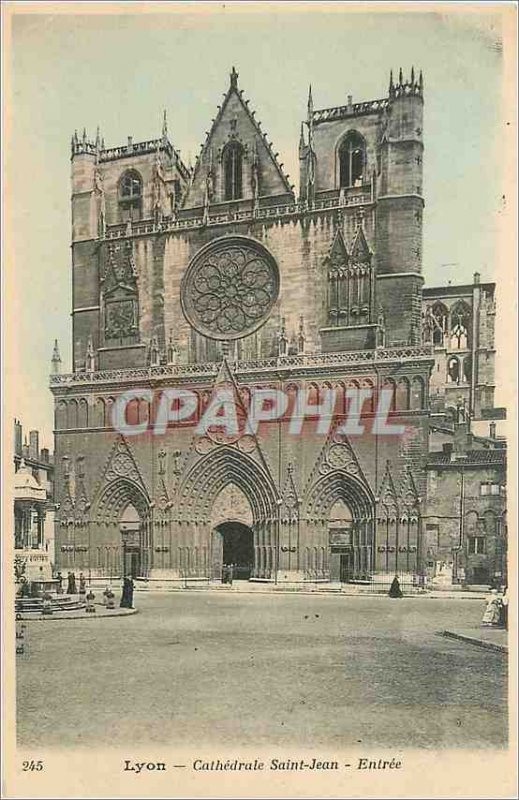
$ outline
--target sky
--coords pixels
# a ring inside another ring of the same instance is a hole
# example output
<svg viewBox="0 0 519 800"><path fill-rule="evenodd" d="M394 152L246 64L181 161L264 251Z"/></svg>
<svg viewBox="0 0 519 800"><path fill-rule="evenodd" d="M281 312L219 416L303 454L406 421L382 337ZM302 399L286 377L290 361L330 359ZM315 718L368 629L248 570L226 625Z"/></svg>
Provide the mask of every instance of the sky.
<svg viewBox="0 0 519 800"><path fill-rule="evenodd" d="M160 136L163 109L167 109L170 137L185 161L194 160L228 85L231 66L239 71L239 83L296 187L298 183L297 143L311 82L315 109L345 104L350 93L354 102L386 96L390 69L423 70L425 86L424 131L424 276L428 285L471 282L474 271L482 272L482 280L496 280L496 236L503 205L500 135L507 119L502 104L502 54L501 21L494 9L466 15L451 4L440 13L400 6L397 13L365 4L360 11L344 3L329 7L319 4L212 5L147 4L152 13L136 13L128 3L124 14L65 13L49 14L42 3L36 13L16 13L12 19L7 106L8 141L5 150L10 245L5 267L9 272L11 371L16 370L16 414L26 429L40 428L45 444L52 446L53 406L48 381L54 338L59 340L64 372L71 371L70 138L75 129L94 138L98 124L108 147ZM97 10L86 2L81 8Z"/></svg>

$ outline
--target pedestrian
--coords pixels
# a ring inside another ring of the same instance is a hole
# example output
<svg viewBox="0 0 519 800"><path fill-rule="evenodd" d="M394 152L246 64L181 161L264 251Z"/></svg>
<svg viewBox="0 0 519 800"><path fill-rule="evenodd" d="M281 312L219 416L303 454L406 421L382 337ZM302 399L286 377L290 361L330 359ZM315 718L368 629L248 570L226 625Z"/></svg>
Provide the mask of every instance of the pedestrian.
<svg viewBox="0 0 519 800"><path fill-rule="evenodd" d="M114 609L115 605L115 596L113 592L109 586L106 601L106 605L107 609L112 610Z"/></svg>
<svg viewBox="0 0 519 800"><path fill-rule="evenodd" d="M127 577L128 578L124 578L123 585L121 600L120 605L121 608L133 608L133 582L131 578Z"/></svg>
<svg viewBox="0 0 519 800"><path fill-rule="evenodd" d="M86 581L84 576L82 572L80 572L79 579L79 594L81 595L85 595L86 593Z"/></svg>
<svg viewBox="0 0 519 800"><path fill-rule="evenodd" d="M498 627L501 620L501 609L502 603L497 590L493 588L487 598L487 602L481 624L486 627Z"/></svg>
<svg viewBox="0 0 519 800"><path fill-rule="evenodd" d="M501 600L501 626L506 630L508 630L508 606L509 602L507 590L507 586L505 586Z"/></svg>
<svg viewBox="0 0 519 800"><path fill-rule="evenodd" d="M403 594L399 582L398 577L395 575L388 593L390 598L402 598Z"/></svg>
<svg viewBox="0 0 519 800"><path fill-rule="evenodd" d="M86 607L85 609L86 613L95 613L96 609L94 603L95 596L90 587L88 592L86 595Z"/></svg>
<svg viewBox="0 0 519 800"><path fill-rule="evenodd" d="M69 571L67 577L68 581L67 588L67 594L71 594L73 595L77 593L76 586L75 576L74 572Z"/></svg>
<svg viewBox="0 0 519 800"><path fill-rule="evenodd" d="M63 577L61 571L58 571L56 575L56 579L58 584L57 591L58 595L63 593Z"/></svg>

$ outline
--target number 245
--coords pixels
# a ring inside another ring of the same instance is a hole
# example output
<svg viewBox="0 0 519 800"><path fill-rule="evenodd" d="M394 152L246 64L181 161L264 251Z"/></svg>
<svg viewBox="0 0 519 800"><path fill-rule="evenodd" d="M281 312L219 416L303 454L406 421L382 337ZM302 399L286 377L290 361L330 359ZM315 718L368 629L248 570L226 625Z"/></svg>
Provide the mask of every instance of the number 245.
<svg viewBox="0 0 519 800"><path fill-rule="evenodd" d="M33 760L28 761L23 761L22 766L22 771L42 771L44 768L43 762L40 760L37 761Z"/></svg>

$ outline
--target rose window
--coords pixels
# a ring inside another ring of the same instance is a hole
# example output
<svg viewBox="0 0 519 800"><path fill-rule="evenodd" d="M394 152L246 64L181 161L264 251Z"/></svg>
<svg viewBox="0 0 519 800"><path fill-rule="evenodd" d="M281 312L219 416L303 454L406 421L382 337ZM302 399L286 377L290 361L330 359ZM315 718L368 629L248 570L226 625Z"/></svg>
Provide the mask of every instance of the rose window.
<svg viewBox="0 0 519 800"><path fill-rule="evenodd" d="M279 275L276 262L268 250L253 240L236 236L218 240L205 247L194 257L183 279L181 298L183 311L190 324L200 333L210 338L222 340L236 339L249 335L265 323L279 294Z"/></svg>

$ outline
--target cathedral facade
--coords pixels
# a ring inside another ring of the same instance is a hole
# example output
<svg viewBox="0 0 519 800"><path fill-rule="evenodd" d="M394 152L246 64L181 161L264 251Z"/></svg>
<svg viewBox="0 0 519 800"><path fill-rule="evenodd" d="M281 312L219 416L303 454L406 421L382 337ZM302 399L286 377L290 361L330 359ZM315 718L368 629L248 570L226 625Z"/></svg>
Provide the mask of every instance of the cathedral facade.
<svg viewBox="0 0 519 800"><path fill-rule="evenodd" d="M96 140L72 136L72 179L73 373L61 374L56 351L51 386L55 401L55 454L57 498L56 558L59 569L88 571L91 576L133 575L151 581L220 581L231 564L235 577L259 581L285 582L355 580L378 574L423 574L422 510L426 483L430 374L434 362L430 342L422 343L423 84L421 75L391 77L385 98L316 110L310 93L299 141L300 185L298 197L241 88L235 68L193 170L187 168L169 138L165 119L161 138L107 149L98 133ZM234 394L238 406L246 413L258 389L276 389L287 397L286 409L276 419L262 421L257 430L226 435L214 428L200 433L199 423L218 386ZM191 415L168 423L159 436L153 426L161 396L172 388L188 390L195 401ZM362 436L342 432L351 389L365 389ZM372 424L381 388L391 392L390 423L401 425L401 435L382 435ZM113 409L122 393L134 392L127 409L128 433L113 428ZM318 426L319 407L329 389L336 393L332 425L324 434ZM294 398L305 396L303 413Z"/></svg>

